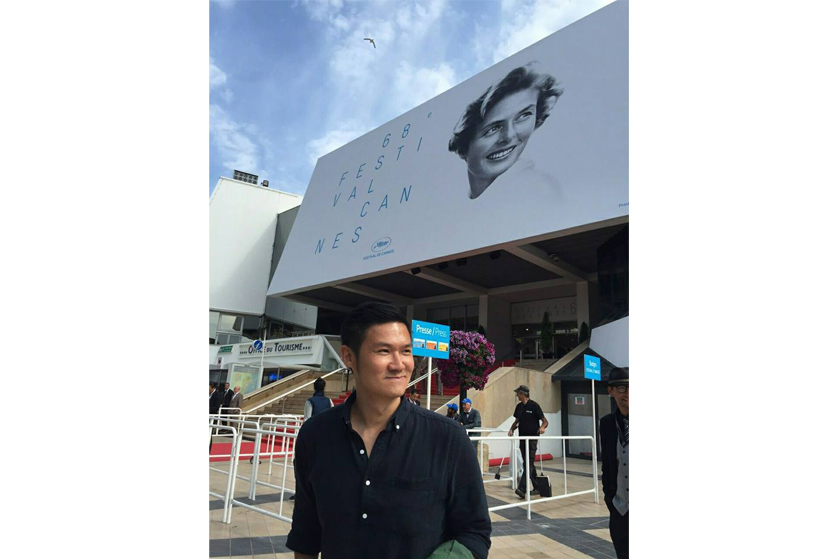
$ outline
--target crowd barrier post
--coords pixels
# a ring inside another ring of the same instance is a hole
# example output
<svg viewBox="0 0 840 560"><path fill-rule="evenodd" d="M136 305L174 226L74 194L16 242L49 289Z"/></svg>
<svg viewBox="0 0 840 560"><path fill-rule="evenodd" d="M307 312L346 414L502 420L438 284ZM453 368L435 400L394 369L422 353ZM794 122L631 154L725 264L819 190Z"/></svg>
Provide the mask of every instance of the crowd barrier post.
<svg viewBox="0 0 840 560"><path fill-rule="evenodd" d="M596 482L595 486L594 499L596 505L599 501L599 492L597 482L597 462L596 439L593 433L592 440L592 463L593 477Z"/></svg>
<svg viewBox="0 0 840 560"><path fill-rule="evenodd" d="M599 500L597 470L597 455L593 461L593 472L592 487L586 490L568 493L567 466L565 451L565 440L589 440L593 449L593 456L596 452L595 449L596 441L594 436L540 436L540 440L560 440L563 444L563 450L561 454L563 459L564 491L563 495L540 498L532 501L530 492L531 482L530 461L529 461L531 441L534 436L509 436L505 437L487 437L483 440L511 441L511 470L514 475L511 480L515 488L517 470L513 456L515 452L515 442L525 440L525 454L522 467L524 471L527 492L525 496L525 501L489 507L488 511L492 512L498 510L525 506L527 510L527 518L531 520L531 506L534 504L579 496L592 493L597 504ZM481 436L469 438L473 440L481 440Z"/></svg>

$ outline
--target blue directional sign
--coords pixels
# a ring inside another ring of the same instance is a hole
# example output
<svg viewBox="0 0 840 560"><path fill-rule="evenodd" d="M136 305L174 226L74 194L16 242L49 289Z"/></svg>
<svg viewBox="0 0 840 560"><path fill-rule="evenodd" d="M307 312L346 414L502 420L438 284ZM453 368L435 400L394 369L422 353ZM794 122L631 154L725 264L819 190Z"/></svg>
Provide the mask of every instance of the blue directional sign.
<svg viewBox="0 0 840 560"><path fill-rule="evenodd" d="M263 342L260 340L255 340L253 343L253 345L254 349L258 352L262 349L263 345Z"/></svg>
<svg viewBox="0 0 840 560"><path fill-rule="evenodd" d="M601 381L601 369L600 358L584 354L585 378L597 381Z"/></svg>
<svg viewBox="0 0 840 560"><path fill-rule="evenodd" d="M433 323L413 320L411 334L412 338L413 354L416 356L422 356L443 359L449 359L450 334L450 327Z"/></svg>

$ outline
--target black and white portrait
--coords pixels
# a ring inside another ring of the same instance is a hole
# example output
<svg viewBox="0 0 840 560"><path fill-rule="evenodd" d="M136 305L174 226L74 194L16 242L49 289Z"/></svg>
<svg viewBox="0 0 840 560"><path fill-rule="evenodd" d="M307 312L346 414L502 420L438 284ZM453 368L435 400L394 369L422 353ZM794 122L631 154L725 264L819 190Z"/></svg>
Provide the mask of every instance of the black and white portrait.
<svg viewBox="0 0 840 560"><path fill-rule="evenodd" d="M557 183L554 179L535 170L534 162L523 156L531 135L545 123L563 90L554 77L536 70L536 62L511 70L504 78L493 84L477 99L468 105L455 127L449 143L449 151L454 152L466 162L469 185L469 199L476 199L486 192L503 174L519 175L518 183Z"/></svg>

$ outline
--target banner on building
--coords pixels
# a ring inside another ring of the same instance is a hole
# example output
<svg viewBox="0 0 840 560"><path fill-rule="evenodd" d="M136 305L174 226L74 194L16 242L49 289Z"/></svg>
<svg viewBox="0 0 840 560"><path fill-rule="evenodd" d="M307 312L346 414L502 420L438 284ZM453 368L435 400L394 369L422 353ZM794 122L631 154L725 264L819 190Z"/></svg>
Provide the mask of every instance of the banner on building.
<svg viewBox="0 0 840 560"><path fill-rule="evenodd" d="M487 249L629 214L628 163L628 3L619 0L528 47L388 123L319 159L268 291L270 295L282 295L391 270L442 257Z"/></svg>

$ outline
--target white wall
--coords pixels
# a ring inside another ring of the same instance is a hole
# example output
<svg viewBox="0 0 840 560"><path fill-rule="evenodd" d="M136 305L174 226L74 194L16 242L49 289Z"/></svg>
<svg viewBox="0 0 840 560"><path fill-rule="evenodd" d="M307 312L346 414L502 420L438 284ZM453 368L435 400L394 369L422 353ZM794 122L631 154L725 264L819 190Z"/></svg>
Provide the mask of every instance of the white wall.
<svg viewBox="0 0 840 560"><path fill-rule="evenodd" d="M595 351L618 367L629 367L629 317L625 317L592 330L591 334L590 347ZM602 372L603 375L609 372Z"/></svg>
<svg viewBox="0 0 840 560"><path fill-rule="evenodd" d="M210 309L230 312L261 315L265 312L266 292L268 286L276 226L277 214L299 205L303 197L221 177L210 199L209 217L210 281Z"/></svg>
<svg viewBox="0 0 840 560"><path fill-rule="evenodd" d="M266 314L272 318L286 323L290 323L312 329L316 329L317 315L318 308L314 306L292 301L285 298L268 298L266 302Z"/></svg>

